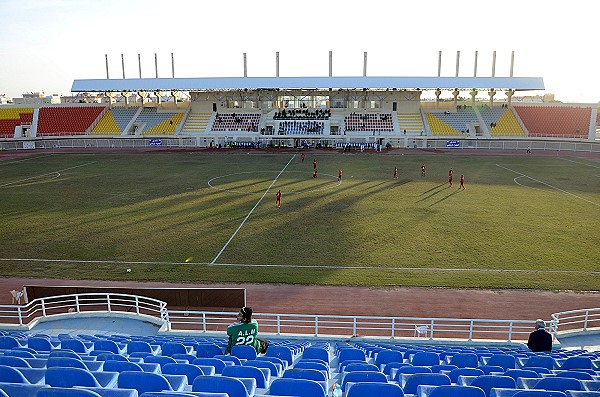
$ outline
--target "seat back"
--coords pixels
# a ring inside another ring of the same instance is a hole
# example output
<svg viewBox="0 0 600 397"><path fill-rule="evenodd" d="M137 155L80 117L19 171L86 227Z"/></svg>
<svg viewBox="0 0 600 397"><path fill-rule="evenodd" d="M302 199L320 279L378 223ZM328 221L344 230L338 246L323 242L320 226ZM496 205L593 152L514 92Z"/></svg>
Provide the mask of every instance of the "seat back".
<svg viewBox="0 0 600 397"><path fill-rule="evenodd" d="M372 382L387 383L387 379L386 375L381 372L362 371L348 372L343 378L341 387L343 392L345 391L348 383L351 382L355 383L358 382Z"/></svg>
<svg viewBox="0 0 600 397"><path fill-rule="evenodd" d="M235 378L224 376L210 376L202 375L195 378L192 385L192 392L223 392L227 393L229 397L249 397L248 390L242 381Z"/></svg>
<svg viewBox="0 0 600 397"><path fill-rule="evenodd" d="M269 394L273 395L305 397L327 397L324 388L317 381L306 379L281 378L273 380L269 389Z"/></svg>
<svg viewBox="0 0 600 397"><path fill-rule="evenodd" d="M231 355L241 359L252 360L256 359L257 355L255 348L253 346L245 345L233 345L231 351Z"/></svg>
<svg viewBox="0 0 600 397"><path fill-rule="evenodd" d="M580 356L573 356L575 357L570 357L565 360L562 364L560 368L564 370L579 369L592 369L592 361L590 357Z"/></svg>
<svg viewBox="0 0 600 397"><path fill-rule="evenodd" d="M45 383L50 386L55 387L59 387L70 388L76 386L99 387L101 386L91 372L85 369L72 367L51 367L46 370L45 377Z"/></svg>
<svg viewBox="0 0 600 397"><path fill-rule="evenodd" d="M535 355L528 358L525 362L523 366L524 369L530 367L541 367L546 368L550 370L554 369L555 365L555 361L551 356L543 355Z"/></svg>
<svg viewBox="0 0 600 397"><path fill-rule="evenodd" d="M539 380L535 385L535 389L542 389L552 391L561 391L565 392L568 390L580 391L584 390L583 385L580 380L572 378L568 378L555 376L549 376Z"/></svg>
<svg viewBox="0 0 600 397"><path fill-rule="evenodd" d="M162 344L162 356L166 356L170 357L174 354L187 354L187 350L185 346L181 343L173 342L167 342Z"/></svg>
<svg viewBox="0 0 600 397"><path fill-rule="evenodd" d="M432 373L420 373L418 374L411 374L406 377L406 381L403 387L405 394L416 394L418 385L423 385L451 385L450 377L444 374Z"/></svg>
<svg viewBox="0 0 600 397"><path fill-rule="evenodd" d="M259 368L250 366L226 366L222 372L222 376L227 376L235 378L252 378L256 379L256 387L261 388L268 388L268 381L266 378L264 373Z"/></svg>
<svg viewBox="0 0 600 397"><path fill-rule="evenodd" d="M81 341L77 339L71 338L69 339L65 339L61 340L61 348L71 350L77 353L86 353L88 350L82 341Z"/></svg>
<svg viewBox="0 0 600 397"><path fill-rule="evenodd" d="M510 369L506 371L505 370L504 375L512 377L515 381L519 378L540 378L541 376L537 372L532 370L518 369Z"/></svg>
<svg viewBox="0 0 600 397"><path fill-rule="evenodd" d="M381 383L363 382L359 382L352 385L347 392L346 397L383 397L381 396L390 397L404 397L404 393L402 389L398 385L390 383Z"/></svg>
<svg viewBox="0 0 600 397"><path fill-rule="evenodd" d="M161 369L163 374L182 375L187 375L188 384L191 385L196 377L204 374L203 370L199 366L191 364L179 363L167 363Z"/></svg>
<svg viewBox="0 0 600 397"><path fill-rule="evenodd" d="M495 375L482 375L475 378L470 385L471 386L478 387L485 391L486 396L490 396L491 389L494 387L499 388L516 388L516 384L515 380L511 377L507 376Z"/></svg>
<svg viewBox="0 0 600 397"><path fill-rule="evenodd" d="M7 365L0 365L0 382L15 383L28 384L30 383L24 376L20 371Z"/></svg>
<svg viewBox="0 0 600 397"><path fill-rule="evenodd" d="M100 394L90 390L85 389L73 388L69 388L52 387L48 388L43 388L37 391L36 397L100 397Z"/></svg>
<svg viewBox="0 0 600 397"><path fill-rule="evenodd" d="M20 346L20 344L16 338L9 336L0 336L0 349L5 350L11 349Z"/></svg>
<svg viewBox="0 0 600 397"><path fill-rule="evenodd" d="M287 365L290 366L293 364L293 356L292 351L289 347L285 346L270 346L264 356L271 357L276 357L287 362Z"/></svg>
<svg viewBox="0 0 600 397"><path fill-rule="evenodd" d="M356 348L343 348L339 350L338 357L338 361L341 363L347 360L357 360L366 361L366 357L364 351ZM377 355L379 356L383 351L382 351ZM396 359L391 361L397 361Z"/></svg>
<svg viewBox="0 0 600 397"><path fill-rule="evenodd" d="M136 363L131 362L127 361L110 360L104 362L103 367L103 371L113 372L134 371L143 372L141 366Z"/></svg>
<svg viewBox="0 0 600 397"><path fill-rule="evenodd" d="M259 368L265 368L269 369L271 377L280 377L282 373L282 369L280 365L269 361L261 360L248 360L243 363L243 366L251 366Z"/></svg>
<svg viewBox="0 0 600 397"><path fill-rule="evenodd" d="M454 365L460 368L475 368L479 365L479 360L477 355L473 353L458 353L453 355L450 359L449 364Z"/></svg>
<svg viewBox="0 0 600 397"><path fill-rule="evenodd" d="M120 354L120 350L118 346L115 341L109 340L97 340L95 341L94 342L94 350L98 350L111 352L116 354Z"/></svg>
<svg viewBox="0 0 600 397"><path fill-rule="evenodd" d="M489 359L486 364L489 365L494 365L502 367L505 371L509 369L516 369L516 360L514 356L506 354L493 354Z"/></svg>
<svg viewBox="0 0 600 397"><path fill-rule="evenodd" d="M377 366L373 364L363 363L350 363L344 367L344 372L365 371L367 371L380 372L378 367ZM297 367L296 365L295 368Z"/></svg>
<svg viewBox="0 0 600 397"><path fill-rule="evenodd" d="M392 362L402 362L404 357L403 352L395 350L384 349L377 352L375 359L375 365L380 368L382 364L386 364Z"/></svg>
<svg viewBox="0 0 600 397"><path fill-rule="evenodd" d="M147 363L156 363L160 365L162 370L162 368L165 364L172 363L176 363L176 360L170 357L164 356L148 356L144 358L144 362Z"/></svg>
<svg viewBox="0 0 600 397"><path fill-rule="evenodd" d="M30 368L31 366L26 360L20 357L8 356L0 356L0 365L3 365L11 367L24 368Z"/></svg>
<svg viewBox="0 0 600 397"><path fill-rule="evenodd" d="M126 348L126 352L129 354L136 352L150 353L154 353L152 348L148 342L140 341L131 341L127 343Z"/></svg>
<svg viewBox="0 0 600 397"><path fill-rule="evenodd" d="M563 377L572 378L582 380L592 380L594 379L592 375L590 373L582 371L572 370L564 370L566 371L561 371L555 372L556 376Z"/></svg>
<svg viewBox="0 0 600 397"><path fill-rule="evenodd" d="M200 344L195 345L195 349L197 353L197 358L211 358L217 355L222 355L224 351L217 345L212 343L206 343Z"/></svg>
<svg viewBox="0 0 600 397"><path fill-rule="evenodd" d="M432 352L416 352L410 359L410 364L417 366L431 366L440 364L440 358L438 353Z"/></svg>
<svg viewBox="0 0 600 397"><path fill-rule="evenodd" d="M291 368L286 370L283 374L283 378L306 379L322 382L327 380L326 375L322 372L318 370L312 369L301 369Z"/></svg>
<svg viewBox="0 0 600 397"><path fill-rule="evenodd" d="M475 368L456 368L458 369L451 370L449 374L447 375L449 376L452 383L456 383L458 379L458 377L462 375L469 376L477 376L484 375L484 373L481 369Z"/></svg>
<svg viewBox="0 0 600 397"><path fill-rule="evenodd" d="M48 352L52 350L54 348L51 343L49 339L42 337L31 337L27 339L28 343L28 347L36 351L37 352Z"/></svg>
<svg viewBox="0 0 600 397"><path fill-rule="evenodd" d="M217 374L221 374L223 370L226 366L226 364L224 361L217 358L199 358L195 360L194 360L192 364L197 365L209 365L214 367L215 369L215 373Z"/></svg>
<svg viewBox="0 0 600 397"><path fill-rule="evenodd" d="M567 396L564 392L556 391L551 391L531 390L522 390L524 391L519 391L512 396L515 397L567 397Z"/></svg>
<svg viewBox="0 0 600 397"><path fill-rule="evenodd" d="M302 356L303 359L310 359L314 358L322 360L327 363L330 363L329 352L327 349L320 347L314 347L310 346L312 347L308 347L303 351Z"/></svg>
<svg viewBox="0 0 600 397"><path fill-rule="evenodd" d="M46 368L57 367L71 367L75 368L88 369L82 361L73 358L67 357L49 357L46 364Z"/></svg>
<svg viewBox="0 0 600 397"><path fill-rule="evenodd" d="M428 373L432 373L431 368L423 366L413 366L405 365L405 366L398 368L395 372L395 374L393 380L398 381L402 375L403 374L407 374ZM391 371L390 374L395 371Z"/></svg>
<svg viewBox="0 0 600 397"><path fill-rule="evenodd" d="M117 383L119 388L136 389L140 395L145 392L150 392L173 391L173 390L168 381L163 375L154 373L134 371L124 371L119 374Z"/></svg>
<svg viewBox="0 0 600 397"><path fill-rule="evenodd" d="M477 387L470 386L448 385L442 385L434 388L428 395L428 397L486 397L485 392L481 389Z"/></svg>

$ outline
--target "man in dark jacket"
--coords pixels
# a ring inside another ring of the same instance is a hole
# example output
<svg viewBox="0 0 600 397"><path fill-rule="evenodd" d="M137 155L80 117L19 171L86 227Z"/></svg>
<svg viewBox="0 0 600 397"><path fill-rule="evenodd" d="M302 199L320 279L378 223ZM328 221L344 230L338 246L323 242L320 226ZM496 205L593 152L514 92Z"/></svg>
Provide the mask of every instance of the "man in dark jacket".
<svg viewBox="0 0 600 397"><path fill-rule="evenodd" d="M530 333L527 345L532 352L550 352L552 349L552 335L546 331L546 325L544 321L538 318L535 325L536 330Z"/></svg>

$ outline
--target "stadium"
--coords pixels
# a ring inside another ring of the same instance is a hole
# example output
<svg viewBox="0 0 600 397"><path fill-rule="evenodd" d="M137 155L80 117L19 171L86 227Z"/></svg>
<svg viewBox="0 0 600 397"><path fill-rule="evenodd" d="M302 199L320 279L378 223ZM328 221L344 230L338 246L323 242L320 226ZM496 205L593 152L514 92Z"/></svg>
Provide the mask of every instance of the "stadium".
<svg viewBox="0 0 600 397"><path fill-rule="evenodd" d="M541 103L518 99L523 92L545 90L542 77L512 77L488 77L458 77L458 54L455 77L366 76L367 53L362 77L332 76L323 77L245 77L174 78L140 78L113 79L104 79L74 79L71 103L0 106L0 185L2 201L2 283L5 291L0 328L0 396L17 397L299 396L600 396L598 230L600 215L600 181L598 172L600 119L597 104ZM262 335L270 341L265 353L241 344L226 354L228 328L244 306L252 306ZM544 319L555 343L551 353L532 353L525 344L537 318ZM281 208L273 203L277 191L282 193Z"/></svg>

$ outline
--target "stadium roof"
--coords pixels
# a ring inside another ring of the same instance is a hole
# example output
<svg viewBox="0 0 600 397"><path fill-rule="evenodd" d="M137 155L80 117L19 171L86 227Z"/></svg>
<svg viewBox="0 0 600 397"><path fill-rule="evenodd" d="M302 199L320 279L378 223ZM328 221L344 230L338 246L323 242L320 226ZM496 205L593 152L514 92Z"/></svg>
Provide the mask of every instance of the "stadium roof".
<svg viewBox="0 0 600 397"><path fill-rule="evenodd" d="M240 90L244 89L253 90L264 89L268 90L281 89L287 90L294 89L366 89L371 90L400 89L413 90L417 89L426 90L434 90L438 88L445 90L453 90L457 88L461 90L482 89L509 90L545 90L544 83L542 77L383 77L370 76L366 77L224 77L202 78L153 78L131 79L84 79L74 80L71 92L105 92L110 91L121 92L128 91L132 92L141 91L215 91Z"/></svg>

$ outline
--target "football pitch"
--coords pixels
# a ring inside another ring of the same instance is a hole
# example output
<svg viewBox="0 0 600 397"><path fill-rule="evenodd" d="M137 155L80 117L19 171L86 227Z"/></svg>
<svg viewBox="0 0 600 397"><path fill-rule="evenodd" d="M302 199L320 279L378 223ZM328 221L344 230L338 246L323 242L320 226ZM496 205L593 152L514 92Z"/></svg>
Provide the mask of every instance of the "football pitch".
<svg viewBox="0 0 600 397"><path fill-rule="evenodd" d="M465 288L531 288L565 290L598 290L600 283L600 163L576 157L525 155L485 155L409 153L371 153L307 152L303 163L299 152L198 152L39 154L0 162L0 269L3 276L208 283L213 282L257 282L337 285L454 287ZM275 193L282 191L282 207L275 206ZM453 187L448 186L448 169L454 168ZM460 174L465 175L465 190L459 189ZM313 159L317 162L318 177L313 178ZM392 179L394 167L398 169L398 179ZM426 165L426 176L421 176L421 165ZM338 181L338 170L343 169L343 179Z"/></svg>

